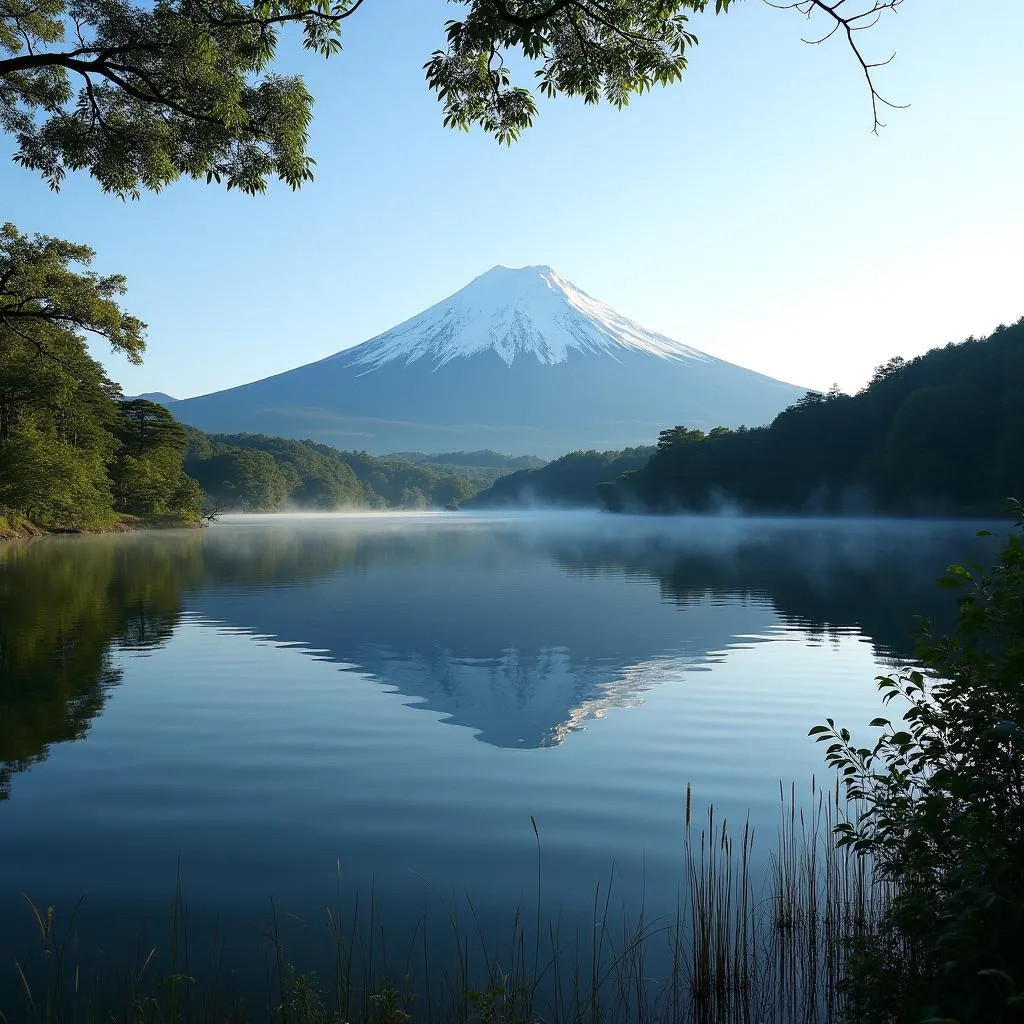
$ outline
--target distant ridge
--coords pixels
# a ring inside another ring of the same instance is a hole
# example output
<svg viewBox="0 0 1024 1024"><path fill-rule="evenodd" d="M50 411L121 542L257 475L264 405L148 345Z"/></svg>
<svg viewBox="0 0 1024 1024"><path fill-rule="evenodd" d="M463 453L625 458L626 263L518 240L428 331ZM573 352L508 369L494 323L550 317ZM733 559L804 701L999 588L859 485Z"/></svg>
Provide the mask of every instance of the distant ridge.
<svg viewBox="0 0 1024 1024"><path fill-rule="evenodd" d="M587 294L547 265L515 270L496 266L453 295L377 337L312 364L228 390L175 403L174 413L185 422L213 432L250 432L318 440L347 450L436 452L491 450L550 458L580 448L616 449L654 442L660 430L676 423L707 427L763 424L799 397L805 389L747 370L640 326Z"/></svg>
<svg viewBox="0 0 1024 1024"><path fill-rule="evenodd" d="M167 394L162 392L151 392L137 395L125 396L127 400L141 399L164 405L177 402L178 400Z"/></svg>

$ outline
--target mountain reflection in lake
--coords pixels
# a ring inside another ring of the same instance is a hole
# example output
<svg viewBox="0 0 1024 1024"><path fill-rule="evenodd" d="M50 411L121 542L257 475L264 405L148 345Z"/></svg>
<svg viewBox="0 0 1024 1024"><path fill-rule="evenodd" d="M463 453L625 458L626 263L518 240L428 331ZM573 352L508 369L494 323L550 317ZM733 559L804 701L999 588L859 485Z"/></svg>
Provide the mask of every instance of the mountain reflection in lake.
<svg viewBox="0 0 1024 1024"><path fill-rule="evenodd" d="M88 893L84 917L114 945L165 919L179 854L186 893L198 919L249 929L264 921L267 899L311 917L332 896L339 857L346 891L377 886L392 921L420 914L435 891L470 890L483 918L501 915L532 890L532 814L542 832L546 889L552 908L586 909L614 861L625 898L644 889L649 902L674 901L686 782L736 818L751 807L756 823L771 826L779 779L804 781L821 768L806 728L828 714L860 726L875 713L874 675L912 653L915 614L948 617L949 598L933 584L948 562L992 550L969 523L699 519L658 520L568 514L231 517L209 531L46 541L0 547L0 918L21 920L20 893L66 908ZM8 963L27 939L27 922L0 932L0 955Z"/></svg>

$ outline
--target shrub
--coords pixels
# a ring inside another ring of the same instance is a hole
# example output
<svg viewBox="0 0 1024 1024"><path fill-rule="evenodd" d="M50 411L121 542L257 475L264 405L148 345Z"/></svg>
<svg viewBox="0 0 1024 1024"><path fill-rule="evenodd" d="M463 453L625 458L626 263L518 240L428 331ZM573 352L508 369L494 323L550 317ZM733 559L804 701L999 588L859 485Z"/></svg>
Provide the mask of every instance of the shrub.
<svg viewBox="0 0 1024 1024"><path fill-rule="evenodd" d="M961 589L955 628L948 637L935 637L926 625L919 653L921 667L878 679L884 705L897 701L906 708L898 725L881 716L870 724L883 730L872 748L854 746L849 732L830 721L811 730L818 740L828 742L827 759L843 776L853 812L836 828L837 842L872 858L876 875L893 883L896 893L876 932L856 943L845 983L853 1020L907 1022L934 1021L990 1023L1024 1018L1024 882L1024 544L1012 534L993 568L951 566L943 583ZM1016 502L1017 527L1024 525L1024 508Z"/></svg>

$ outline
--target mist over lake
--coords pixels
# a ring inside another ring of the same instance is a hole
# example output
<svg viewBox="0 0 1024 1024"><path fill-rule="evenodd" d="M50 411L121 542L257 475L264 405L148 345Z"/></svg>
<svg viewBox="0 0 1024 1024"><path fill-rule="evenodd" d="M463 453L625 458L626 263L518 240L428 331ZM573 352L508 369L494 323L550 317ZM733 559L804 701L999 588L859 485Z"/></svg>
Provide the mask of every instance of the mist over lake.
<svg viewBox="0 0 1024 1024"><path fill-rule="evenodd" d="M536 900L537 846L531 815L541 836L544 912L575 928L592 912L596 885L614 877L614 902L670 914L677 899L686 787L737 822L747 814L768 844L777 820L780 781L805 787L825 770L806 730L826 716L862 727L878 712L874 676L912 657L916 614L949 620L952 600L934 584L950 561L988 556L996 541L975 537L976 522L627 517L541 513L227 517L209 530L46 540L0 548L0 878L0 961L21 956L34 926L21 894L67 915L84 895L75 928L94 937L98 957L121 955L165 930L179 868L193 935L201 947L212 934L240 938L239 956L258 946L273 901L295 948L322 943L324 904L373 893L383 922L398 935L453 896L471 894L481 931L499 933L519 905Z"/></svg>

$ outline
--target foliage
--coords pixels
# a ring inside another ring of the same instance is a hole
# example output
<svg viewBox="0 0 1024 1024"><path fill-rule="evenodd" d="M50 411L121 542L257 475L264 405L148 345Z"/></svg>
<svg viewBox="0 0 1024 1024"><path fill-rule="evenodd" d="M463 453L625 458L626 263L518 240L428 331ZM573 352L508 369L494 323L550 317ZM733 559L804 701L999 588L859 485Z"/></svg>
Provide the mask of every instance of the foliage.
<svg viewBox="0 0 1024 1024"><path fill-rule="evenodd" d="M194 521L202 502L202 493L197 483L186 475L183 469L183 458L187 444L187 432L164 407L143 399L120 401L113 431L122 444L110 470L116 508L120 511L143 517L177 517L185 510L188 518Z"/></svg>
<svg viewBox="0 0 1024 1024"><path fill-rule="evenodd" d="M343 452L314 442L247 434L210 436L188 427L189 447L184 467L198 482L211 501L233 511L273 512L288 506L322 511L349 508L440 508L470 496L476 490L468 479L428 467L355 452Z"/></svg>
<svg viewBox="0 0 1024 1024"><path fill-rule="evenodd" d="M954 565L944 582L962 589L955 630L945 638L927 632L919 654L923 667L878 680L885 705L897 701L905 707L898 725L883 716L870 723L883 731L872 747L855 747L849 731L829 721L810 732L828 744L827 760L842 773L855 814L837 828L838 843L871 857L880 876L895 882L896 895L878 933L858 947L858 957L847 982L857 1021L918 1021L925 1017L977 1023L1016 1020L1024 1016L1024 875L1024 619L1024 543L1012 535L991 571ZM1024 525L1024 510L1017 504L1018 525Z"/></svg>
<svg viewBox="0 0 1024 1024"><path fill-rule="evenodd" d="M41 354L61 358L61 332L80 334L86 332L105 338L113 350L122 353L132 362L139 363L144 349L145 324L121 310L116 300L127 290L123 275L102 276L88 270L95 254L89 247L42 235L29 236L21 234L12 223L5 223L0 230L0 327L7 333L19 337ZM0 46L3 42L3 20L0 14ZM0 77L0 118L2 114L2 81Z"/></svg>
<svg viewBox="0 0 1024 1024"><path fill-rule="evenodd" d="M442 508L460 504L473 496L478 489L467 476L426 465L417 465L386 457L372 456L365 452L341 452L341 457L367 489L368 500L373 504L381 504L389 508ZM323 450L332 450L322 446L317 446Z"/></svg>
<svg viewBox="0 0 1024 1024"><path fill-rule="evenodd" d="M304 47L327 57L341 49L341 25L360 8L362 0L212 0L163 0L152 7L121 0L45 0L40 4L3 0L0 19L0 126L17 139L17 161L42 173L54 189L70 170L89 169L104 190L123 196L163 187L180 177L215 179L247 192L262 191L272 176L295 188L311 177L312 160L306 152L313 100L300 77L273 71L281 30L293 24L302 29ZM445 104L445 123L463 128L475 123L508 142L531 121L536 109L530 90L513 86L500 51L518 50L537 65L541 90L625 105L632 94L678 79L686 65L685 50L697 41L686 29L686 13L706 8L710 0L615 0L606 4L528 4L513 10L501 0L465 0L465 20L447 23L448 49L435 52L426 65L427 80ZM724 10L731 0L714 0Z"/></svg>
<svg viewBox="0 0 1024 1024"><path fill-rule="evenodd" d="M237 447L219 451L207 460L187 463L188 471L197 481L210 501L227 509L249 512L272 512L280 509L288 498L289 489L285 477L273 456L266 452Z"/></svg>
<svg viewBox="0 0 1024 1024"><path fill-rule="evenodd" d="M364 0L164 0L152 4L115 0L0 0L0 128L16 140L16 159L58 188L70 170L88 170L107 193L137 197L142 189L159 190L182 176L217 181L249 193L261 192L274 177L295 188L311 178L313 161L306 151L313 101L300 76L280 73L275 67L283 32L295 26L305 47L327 58L341 49L343 23L360 9ZM424 66L427 83L443 104L445 124L459 129L478 125L504 143L513 141L538 112L533 92L512 77L512 66L532 67L542 96L564 95L624 107L633 96L680 79L696 40L687 18L707 10L728 11L732 0L458 0L464 15L446 24L447 48L434 51ZM832 32L842 28L865 73L878 125L878 103L884 103L872 84L872 67L860 54L855 33L903 0L875 0L860 13L840 11L839 4L800 0L791 7L822 17Z"/></svg>
<svg viewBox="0 0 1024 1024"><path fill-rule="evenodd" d="M501 0L463 0L469 8L464 19L447 23L447 51L436 51L426 65L427 81L445 104L445 125L464 129L478 124L504 142L512 142L537 114L532 91L514 84L501 53L517 49L530 61L539 65L536 71L540 92L549 98L560 94L580 98L591 104L602 100L622 108L634 94L679 80L687 65L687 51L698 42L688 27L688 15L712 6L718 11L727 10L733 0L621 0L606 3L525 3L515 8Z"/></svg>
<svg viewBox="0 0 1024 1024"><path fill-rule="evenodd" d="M701 442L707 437L703 430L697 429L689 429L681 425L677 425L659 432L658 441L656 447L657 452L664 453L676 445ZM717 427L715 431L727 431L727 428Z"/></svg>
<svg viewBox="0 0 1024 1024"><path fill-rule="evenodd" d="M834 388L825 394L811 392L780 414L769 427L731 431L716 427L706 438L681 426L662 432L657 453L646 466L601 491L602 504L614 510L633 508L662 512L685 510L708 511L732 505L749 512L796 513L860 513L878 511L937 514L997 512L1020 486L1020 453L1024 446L1024 319L1009 327L1000 327L988 338L944 347L908 361L896 358L879 367L867 388L851 397Z"/></svg>
<svg viewBox="0 0 1024 1024"><path fill-rule="evenodd" d="M44 236L26 237L7 224L0 232L0 515L24 518L46 528L74 529L112 526L122 514L196 519L200 494L181 472L184 433L163 408L147 402L125 402L85 347L88 333L105 337L113 347L137 361L143 348L143 324L120 308L115 298L125 290L121 276L103 277L86 270L93 253L87 248Z"/></svg>
<svg viewBox="0 0 1024 1024"><path fill-rule="evenodd" d="M654 447L637 447L608 452L586 451L570 453L539 468L520 471L503 477L468 503L468 507L476 508L539 504L575 507L594 506L596 502L599 485L645 464L654 452Z"/></svg>
<svg viewBox="0 0 1024 1024"><path fill-rule="evenodd" d="M546 464L544 459L534 456L509 456L487 449L477 451L440 453L406 452L393 452L386 456L389 460L414 463L430 467L439 471L467 478L477 489L485 489L500 478L518 470L540 468Z"/></svg>

